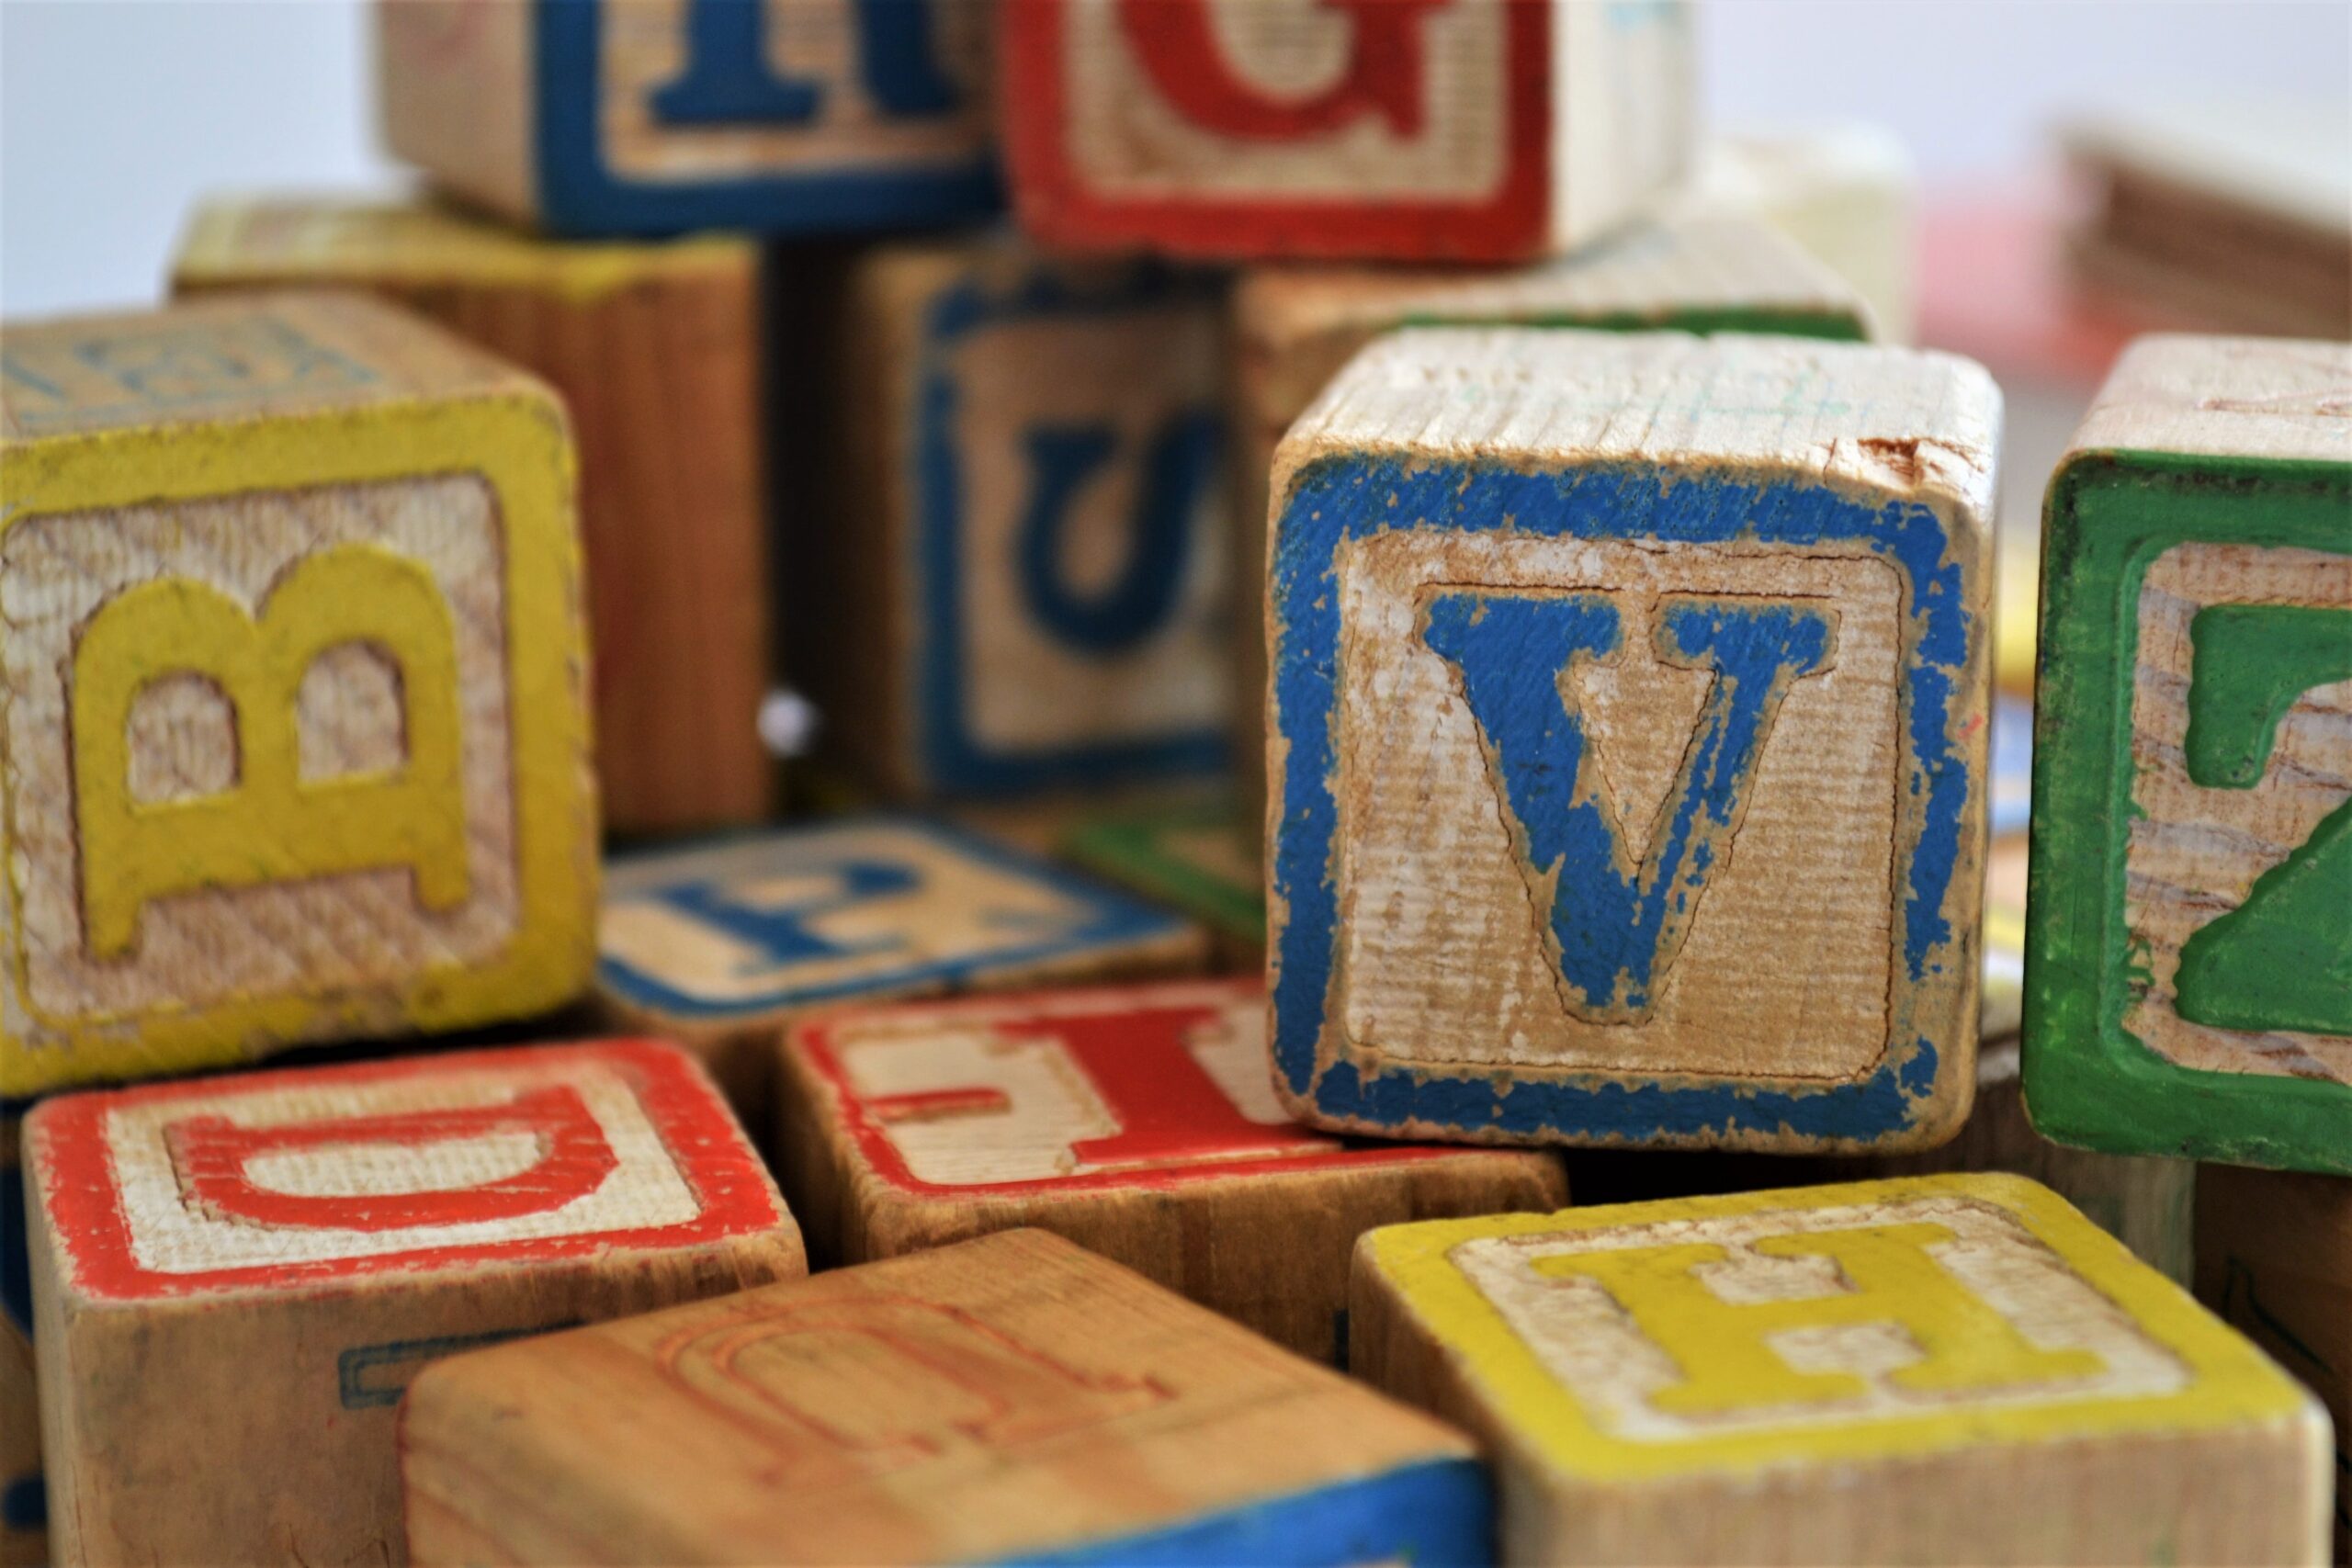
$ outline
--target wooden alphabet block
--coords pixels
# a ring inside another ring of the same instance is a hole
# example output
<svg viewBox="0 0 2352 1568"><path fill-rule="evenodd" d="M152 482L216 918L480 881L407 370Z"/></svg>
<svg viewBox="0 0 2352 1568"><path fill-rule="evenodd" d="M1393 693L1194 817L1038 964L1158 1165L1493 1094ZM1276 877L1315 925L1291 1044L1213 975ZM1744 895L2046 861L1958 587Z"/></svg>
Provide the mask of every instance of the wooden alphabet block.
<svg viewBox="0 0 2352 1568"><path fill-rule="evenodd" d="M1026 1224L1057 1233L1304 1354L1332 1360L1343 1353L1349 1251L1363 1231L1404 1219L1557 1207L1567 1197L1558 1161L1549 1153L1399 1145L1354 1147L1287 1121L1266 1073L1264 991L1256 978L1045 992L1019 998L832 1012L795 1028L784 1043L777 1145L787 1182L818 1258L858 1264Z"/></svg>
<svg viewBox="0 0 2352 1568"><path fill-rule="evenodd" d="M1229 703L1222 297L1216 279L1149 264L1060 264L1006 240L878 248L853 268L846 310L852 342L841 448L847 470L837 525L805 541L797 616L823 637L795 667L822 712L827 755L866 788L889 800L1010 796L1212 772L1223 764Z"/></svg>
<svg viewBox="0 0 2352 1568"><path fill-rule="evenodd" d="M865 817L819 822L699 847L618 858L610 864L602 923L599 996L606 1010L633 1027L687 1042L707 1060L750 1127L769 1127L775 1043L787 1025L819 1008L1087 980L1175 974L1196 970L1205 959L1204 937L1185 921L990 840L917 818Z"/></svg>
<svg viewBox="0 0 2352 1568"><path fill-rule="evenodd" d="M1276 1084L1291 1111L1315 1126L1450 1140L1889 1152L1943 1141L1966 1114L1973 1082L1989 682L1985 630L1996 392L1979 367L1944 355L1790 339L1413 328L1367 348L1295 425L1275 457L1269 908Z"/></svg>
<svg viewBox="0 0 2352 1568"><path fill-rule="evenodd" d="M2244 1332L2320 1396L2332 1415L2336 1439L2333 1562L2352 1563L2352 1180L2319 1175L2208 1165L2198 1168L2196 1279L2199 1298Z"/></svg>
<svg viewBox="0 0 2352 1568"><path fill-rule="evenodd" d="M759 247L746 239L706 238L669 244L580 243L535 239L420 202L300 198L210 201L195 212L173 267L176 295L286 287L360 288L408 307L548 380L563 398L578 446L593 656L594 735L603 819L607 829L628 834L761 821L773 807L774 772L755 721L772 681L760 371L762 319Z"/></svg>
<svg viewBox="0 0 2352 1568"><path fill-rule="evenodd" d="M2044 1189L2015 1176L1943 1176L1415 1224L1374 1232L1360 1244L1351 1292L1351 1368L1376 1385L1472 1429L1498 1468L1506 1563L2318 1563L2329 1488L2328 1422L2318 1403L2247 1343Z"/></svg>
<svg viewBox="0 0 2352 1568"><path fill-rule="evenodd" d="M960 224L996 210L987 6L931 0L526 0L490 6L465 0L378 0L376 53L383 129L390 149L471 202L554 232L589 237L729 230L803 234Z"/></svg>
<svg viewBox="0 0 2352 1568"><path fill-rule="evenodd" d="M1581 244L1626 220L1683 172L1691 139L1691 40L1688 9L1667 2L1602 9L1559 0L1408 0L1317 5L1301 0L1013 0L1002 13L1003 112L1011 186L1023 228L1057 250L1142 249L1203 258L1303 257L1498 262L1529 258Z"/></svg>
<svg viewBox="0 0 2352 1568"><path fill-rule="evenodd" d="M46 1534L46 1500L40 1457L40 1428L34 1359L30 1341L31 1316L23 1189L18 1160L19 1125L17 1107L0 1105L0 1564L9 1568L40 1568L49 1562Z"/></svg>
<svg viewBox="0 0 2352 1568"><path fill-rule="evenodd" d="M1487 1480L1461 1436L1046 1233L1017 1231L813 1279L453 1359L427 1370L412 1388L401 1428L411 1542L419 1563L1037 1563L1283 1564L1388 1562L1458 1566L1489 1560L1493 1507Z"/></svg>
<svg viewBox="0 0 2352 1568"><path fill-rule="evenodd" d="M2352 344L2162 336L2142 339L2120 360L2051 482L2046 510L2025 1013L2025 1089L2035 1124L2052 1139L2096 1148L2352 1174Z"/></svg>
<svg viewBox="0 0 2352 1568"><path fill-rule="evenodd" d="M456 1350L804 1274L800 1235L773 1184L707 1079L674 1046L603 1041L264 1073L69 1096L39 1105L27 1122L39 1364L54 1541L59 1562L400 1562L404 1559L393 1414L406 1382L424 1363Z"/></svg>
<svg viewBox="0 0 2352 1568"><path fill-rule="evenodd" d="M1683 216L1650 226L1571 257L1509 272L1361 267L1267 266L1245 272L1233 295L1233 411L1236 432L1236 603L1234 752L1249 830L1256 840L1265 815L1266 580L1269 481L1275 449L1289 428L1358 352L1385 332L1408 324L1568 327L1617 331L1754 332L1832 339L1872 338L1871 313L1854 289L1760 221L1718 216Z"/></svg>
<svg viewBox="0 0 2352 1568"><path fill-rule="evenodd" d="M1086 868L1154 901L1179 909L1199 921L1210 933L1220 969L1262 975L1266 935L1263 873L1254 837L1230 799L1217 798L1103 815L1082 822L1066 835L1063 845L1068 856Z"/></svg>
<svg viewBox="0 0 2352 1568"><path fill-rule="evenodd" d="M405 313L358 297L273 295L200 302L157 312L11 325L0 358L0 720L10 892L0 919L8 994L0 1020L0 1094L229 1063L297 1042L462 1026L548 1010L584 990L592 964L597 818L590 772L571 452L560 407L545 386Z"/></svg>

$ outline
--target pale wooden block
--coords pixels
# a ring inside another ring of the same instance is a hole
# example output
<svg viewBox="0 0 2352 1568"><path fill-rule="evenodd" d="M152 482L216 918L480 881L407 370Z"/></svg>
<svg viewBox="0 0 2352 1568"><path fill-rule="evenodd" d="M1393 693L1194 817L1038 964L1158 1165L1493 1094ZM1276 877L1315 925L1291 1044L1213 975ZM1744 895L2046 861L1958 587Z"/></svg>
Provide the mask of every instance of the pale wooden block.
<svg viewBox="0 0 2352 1568"><path fill-rule="evenodd" d="M1205 961L1205 937L1195 926L1003 843L917 817L855 817L614 860L608 867L597 994L604 1010L627 1025L688 1043L708 1065L750 1127L771 1126L775 1043L788 1025L822 1008L1070 982L1192 973Z"/></svg>
<svg viewBox="0 0 2352 1568"><path fill-rule="evenodd" d="M1903 345L1912 342L1916 313L1917 175L1911 155L1898 137L1883 128L1856 121L1734 131L1707 139L1699 150L1687 199L1694 210L1744 214L1770 224L1850 283L1870 303L1880 340Z"/></svg>
<svg viewBox="0 0 2352 1568"><path fill-rule="evenodd" d="M706 230L807 233L955 224L988 215L999 205L991 150L990 7L977 5L870 4L864 0L526 0L490 6L465 0L378 0L376 86L389 147L467 199L551 231L582 236L664 234Z"/></svg>
<svg viewBox="0 0 2352 1568"><path fill-rule="evenodd" d="M297 1042L464 1026L551 1010L584 989L592 963L596 844L571 450L560 404L544 385L408 314L356 296L256 295L141 313L10 326L0 390L0 742L6 743L8 890L0 925L8 977L0 1009L0 1093L230 1063Z"/></svg>
<svg viewBox="0 0 2352 1568"><path fill-rule="evenodd" d="M418 1562L589 1563L1369 1562L1467 1564L1488 1560L1492 1520L1488 1483L1461 1436L1190 1304L1057 1236L1022 1230L782 1286L455 1359L428 1370L412 1388L401 1427L411 1540Z"/></svg>
<svg viewBox="0 0 2352 1568"><path fill-rule="evenodd" d="M271 1072L64 1097L40 1105L27 1121L38 1348L53 1543L58 1562L336 1562L405 1561L393 1416L403 1387L422 1364L452 1351L804 1274L802 1243L790 1213L711 1084L682 1052L662 1043L613 1041Z"/></svg>
<svg viewBox="0 0 2352 1568"><path fill-rule="evenodd" d="M172 266L175 295L287 287L360 288L430 316L463 337L545 378L563 398L580 453L581 512L594 659L596 763L605 825L624 834L755 822L771 814L775 773L755 721L771 680L766 503L762 460L760 248L749 240L708 237L671 244L584 243L536 239L421 202L317 197L209 200L193 213Z"/></svg>
<svg viewBox="0 0 2352 1568"><path fill-rule="evenodd" d="M1233 260L1276 256L1452 261L1521 260L1582 244L1633 217L1684 172L1691 140L1691 43L1689 10L1676 3L1604 8L1554 0L1487 0L1331 7L1294 0L1025 0L1005 7L1002 25L1005 139L1014 204L1024 228L1057 249L1130 249Z"/></svg>
<svg viewBox="0 0 2352 1568"><path fill-rule="evenodd" d="M40 1568L49 1562L45 1522L46 1503L40 1455L40 1429L35 1364L30 1340L31 1320L22 1184L19 1168L19 1122L17 1108L0 1106L0 1564L9 1568Z"/></svg>
<svg viewBox="0 0 2352 1568"><path fill-rule="evenodd" d="M1275 449L1288 429L1358 352L1383 333L1404 325L1510 325L1615 330L1741 331L1836 339L1876 337L1871 309L1852 288L1777 232L1751 218L1696 213L1679 215L1564 259L1510 271L1275 265L1250 269L1236 286L1232 301L1232 420L1235 432L1235 700L1233 750L1246 822L1254 837L1264 819L1267 671L1266 601L1268 487Z"/></svg>
<svg viewBox="0 0 2352 1568"><path fill-rule="evenodd" d="M2243 1339L2045 1190L2019 1177L1933 1177L1390 1227L1360 1243L1351 1293L1351 1366L1360 1377L1474 1430L1498 1472L1504 1562L1519 1563L2316 1563L2323 1561L2329 1483L2328 1419L2315 1400Z"/></svg>
<svg viewBox="0 0 2352 1568"><path fill-rule="evenodd" d="M843 472L832 519L796 557L794 615L812 633L794 671L822 714L820 752L883 800L1004 798L1208 773L1224 765L1229 707L1222 288L1215 276L1148 264L1058 263L1012 239L878 246L850 267L843 313L849 340L833 459Z"/></svg>
<svg viewBox="0 0 2352 1568"><path fill-rule="evenodd" d="M2138 341L2120 362L2051 482L2045 523L2032 882L2025 1006L2026 1089L2037 1126L2057 1140L2120 1153L2156 1153L2352 1175L2352 926L2345 893L2352 886L2352 344L2160 335Z"/></svg>
<svg viewBox="0 0 2352 1568"><path fill-rule="evenodd" d="M1073 825L1058 846L1069 859L1126 888L1199 920L1210 933L1219 971L1262 976L1266 948L1264 876L1254 822L1246 820L1231 797L1219 795L1102 813Z"/></svg>
<svg viewBox="0 0 2352 1568"><path fill-rule="evenodd" d="M1998 396L1981 368L1949 356L1792 339L1412 328L1368 347L1293 428L1274 463L1270 939L1277 1087L1300 1119L1326 1127L1447 1139L1889 1152L1942 1142L1963 1119L1973 1092L1986 773L1988 527Z"/></svg>
<svg viewBox="0 0 2352 1568"><path fill-rule="evenodd" d="M2310 1387L2328 1407L2335 1425L2337 1447L2333 1547L2335 1562L2352 1562L2352 1179L2209 1165L2198 1168L2196 1278L2198 1295Z"/></svg>
<svg viewBox="0 0 2352 1568"><path fill-rule="evenodd" d="M1255 978L1054 991L1011 998L837 1011L796 1027L779 1048L783 1077L775 1147L814 1251L821 1260L862 1263L1027 1224L1056 1232L1303 1354L1331 1360L1343 1354L1349 1252L1363 1231L1408 1219L1558 1207L1568 1194L1556 1157L1546 1153L1399 1145L1354 1147L1287 1121L1267 1079L1264 989Z"/></svg>

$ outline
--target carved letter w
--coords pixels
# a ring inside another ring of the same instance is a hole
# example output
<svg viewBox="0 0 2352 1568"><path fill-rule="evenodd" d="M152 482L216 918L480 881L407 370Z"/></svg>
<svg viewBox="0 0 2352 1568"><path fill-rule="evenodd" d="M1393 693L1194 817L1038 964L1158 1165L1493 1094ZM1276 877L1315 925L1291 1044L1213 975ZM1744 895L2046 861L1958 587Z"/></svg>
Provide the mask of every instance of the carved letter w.
<svg viewBox="0 0 2352 1568"><path fill-rule="evenodd" d="M1517 856L1540 908L1548 905L1549 944L1573 1014L1595 1023L1636 1022L1646 1017L1683 942L1712 870L1727 856L1747 805L1758 762L1791 683L1834 663L1835 614L1795 601L1673 595L1659 600L1652 645L1666 665L1711 671L1713 678L1646 850L1636 858L1596 756L1580 694L1579 665L1617 662L1625 640L1618 606L1608 593L1445 590L1428 600L1424 640L1455 670L1510 819Z"/></svg>

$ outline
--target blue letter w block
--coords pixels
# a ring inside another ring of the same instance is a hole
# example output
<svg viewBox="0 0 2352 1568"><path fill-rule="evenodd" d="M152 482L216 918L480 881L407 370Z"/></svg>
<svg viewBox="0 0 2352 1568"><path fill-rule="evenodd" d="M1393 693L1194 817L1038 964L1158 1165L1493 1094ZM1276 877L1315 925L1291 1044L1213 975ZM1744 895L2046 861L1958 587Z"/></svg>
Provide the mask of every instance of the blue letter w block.
<svg viewBox="0 0 2352 1568"><path fill-rule="evenodd" d="M1539 908L1548 905L1549 942L1572 1013L1592 1023L1634 1023L1645 1018L1684 940L1712 870L1727 856L1748 802L1759 758L1791 683L1834 663L1835 614L1797 601L1671 595L1660 599L1652 642L1658 661L1713 675L1647 849L1636 858L1594 750L1577 672L1583 663L1617 663L1625 637L1615 596L1603 592L1442 591L1428 599L1424 641L1454 669L1505 805L1518 858Z"/></svg>

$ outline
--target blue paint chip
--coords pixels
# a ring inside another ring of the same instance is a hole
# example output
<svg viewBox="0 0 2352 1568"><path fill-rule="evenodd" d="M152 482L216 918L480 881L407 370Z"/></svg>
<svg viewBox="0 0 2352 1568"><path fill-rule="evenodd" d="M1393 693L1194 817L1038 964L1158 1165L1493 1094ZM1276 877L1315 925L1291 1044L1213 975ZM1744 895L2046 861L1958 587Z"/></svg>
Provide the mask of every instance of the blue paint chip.
<svg viewBox="0 0 2352 1568"><path fill-rule="evenodd" d="M1904 785L1924 799L1918 841L1897 862L1902 964L1916 983L1945 954L1955 935L1945 909L1965 829L1970 789L1965 753L1949 732L1972 619L1962 611L1962 569L1933 511L1915 502L1870 504L1824 487L1663 476L1654 469L1588 466L1532 474L1498 464L1338 457L1303 472L1278 527L1271 592L1276 614L1273 657L1280 724L1290 749L1270 877L1288 913L1278 937L1273 1046L1277 1070L1291 1090L1329 1115L1383 1127L1421 1122L1530 1137L1696 1138L1746 1131L1870 1142L1912 1124L1917 1100L1933 1090L1941 1057L1929 1040L1889 1041L1882 1067L1861 1082L1804 1090L1623 1081L1601 1077L1514 1082L1507 1092L1480 1073L1403 1066L1368 1077L1344 1056L1315 1077L1315 1060L1333 977L1338 920L1333 873L1339 809L1331 793L1340 638L1334 562L1341 544L1387 531L1400 516L1430 532L1699 543L1859 544L1902 574L1905 589L1903 721L1917 770Z"/></svg>
<svg viewBox="0 0 2352 1568"><path fill-rule="evenodd" d="M44 1480L40 1474L12 1478L0 1492L0 1525L13 1531L30 1533L46 1530L48 1520Z"/></svg>
<svg viewBox="0 0 2352 1568"><path fill-rule="evenodd" d="M1435 1461L1277 1498L1150 1532L1003 1560L1033 1568L1334 1568L1387 1561L1408 1562L1419 1568L1464 1568L1495 1561L1495 1516L1491 1486L1480 1464L1467 1459Z"/></svg>

